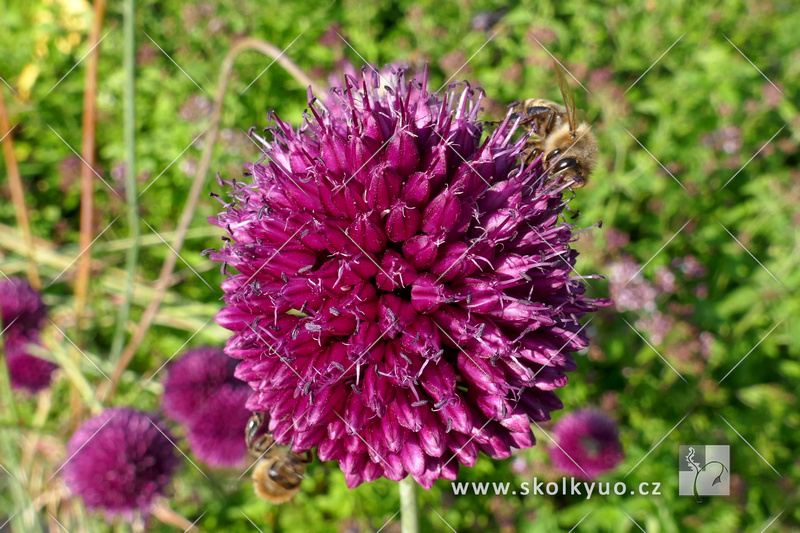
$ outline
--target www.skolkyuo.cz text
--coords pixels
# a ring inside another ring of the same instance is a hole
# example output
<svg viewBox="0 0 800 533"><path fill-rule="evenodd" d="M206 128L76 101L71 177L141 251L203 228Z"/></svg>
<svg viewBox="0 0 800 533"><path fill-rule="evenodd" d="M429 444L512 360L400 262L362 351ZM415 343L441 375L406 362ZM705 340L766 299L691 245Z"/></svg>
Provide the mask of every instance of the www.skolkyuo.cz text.
<svg viewBox="0 0 800 533"><path fill-rule="evenodd" d="M657 496L661 495L660 488L661 482L642 482L630 488L625 482L600 482L584 481L573 477L569 478L562 478L561 482L552 481L548 482L535 478L530 482L522 482L518 486L508 482L451 482L454 495L465 495L469 494L482 495L502 495L541 496L550 495L583 496L587 499L597 495L603 496L616 495L650 495Z"/></svg>

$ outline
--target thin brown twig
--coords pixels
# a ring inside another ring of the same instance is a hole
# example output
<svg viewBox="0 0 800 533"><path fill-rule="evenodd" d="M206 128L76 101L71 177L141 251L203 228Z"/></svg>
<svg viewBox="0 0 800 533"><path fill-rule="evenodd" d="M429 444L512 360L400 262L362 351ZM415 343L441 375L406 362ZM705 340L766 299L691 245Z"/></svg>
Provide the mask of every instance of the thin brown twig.
<svg viewBox="0 0 800 533"><path fill-rule="evenodd" d="M111 383L105 382L97 391L97 398L104 402L108 401L114 393L121 377L144 338L169 287L169 283L187 232L197 206L200 195L205 186L214 146L218 136L223 103L235 60L243 51L256 50L271 57L301 83L312 88L316 94L321 94L325 90L311 80L301 69L278 48L268 42L254 38L246 38L237 42L231 47L222 64L216 90L210 123L200 164L198 166L189 195L177 227L171 247L174 252L169 254L163 264L156 286L156 294L145 309L140 322L131 340L122 353L111 375Z"/></svg>
<svg viewBox="0 0 800 533"><path fill-rule="evenodd" d="M12 201L15 208L15 214L17 222L23 233L23 237L26 245L26 254L28 261L28 279L32 287L37 290L41 288L41 283L33 256L33 241L29 223L29 219L24 196L24 189L18 167L13 145L13 136L10 130L7 112L3 95L3 91L0 87L0 138L2 138L2 146L9 178L9 185Z"/></svg>
<svg viewBox="0 0 800 533"><path fill-rule="evenodd" d="M94 201L94 182L96 115L96 101L99 53L98 43L105 13L105 0L94 0L94 17L88 41L91 52L88 57L85 78L84 102L82 122L82 157L85 163L81 168L81 196L79 248L87 251L79 258L75 282L75 308L79 325L84 309L87 295L91 261L91 251L88 249L92 241Z"/></svg>
<svg viewBox="0 0 800 533"><path fill-rule="evenodd" d="M96 101L98 68L100 48L98 44L105 14L105 0L95 0L93 24L90 30L88 42L91 51L88 58L85 76L84 103L82 122L82 157L84 164L81 168L81 199L79 248L85 251L78 260L74 291L77 332L81 331L81 321L87 297L91 260L91 247L93 227L94 195L94 183L96 116ZM77 425L82 416L83 406L79 390L73 385L70 392L70 403L73 427ZM76 350L74 354L76 363L80 356Z"/></svg>

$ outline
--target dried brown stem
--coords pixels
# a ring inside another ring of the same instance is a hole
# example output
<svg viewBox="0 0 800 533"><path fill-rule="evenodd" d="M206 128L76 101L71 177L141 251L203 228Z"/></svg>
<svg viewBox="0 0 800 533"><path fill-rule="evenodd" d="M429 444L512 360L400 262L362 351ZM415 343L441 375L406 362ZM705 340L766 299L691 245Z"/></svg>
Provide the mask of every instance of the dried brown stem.
<svg viewBox="0 0 800 533"><path fill-rule="evenodd" d="M87 295L91 261L91 250L87 249L92 241L94 198L95 137L96 127L96 100L99 54L100 48L97 44L100 37L105 11L105 0L95 0L93 22L89 36L88 45L92 51L89 55L85 75L84 104L82 122L82 157L85 163L81 168L81 199L79 248L87 251L81 255L78 261L75 283L75 307L78 325L82 317Z"/></svg>
<svg viewBox="0 0 800 533"><path fill-rule="evenodd" d="M84 164L81 168L81 196L79 248L86 251L78 258L74 290L77 332L80 336L82 318L87 296L91 262L91 246L93 229L95 153L96 105L97 82L100 47L98 43L105 13L105 0L95 0L93 23L89 34L88 45L91 51L88 58L85 75L84 102L82 122L82 157ZM70 392L70 404L73 426L77 426L84 410L79 390L73 386ZM77 351L74 355L76 361L81 357Z"/></svg>
<svg viewBox="0 0 800 533"><path fill-rule="evenodd" d="M33 243L28 214L24 196L24 190L13 147L13 136L10 130L7 112L3 95L3 91L0 87L0 138L2 138L2 147L9 178L9 185L12 201L15 208L15 214L17 222L22 231L26 247L26 254L28 261L28 279L31 285L37 290L41 288L41 284L36 265L33 259Z"/></svg>
<svg viewBox="0 0 800 533"><path fill-rule="evenodd" d="M200 528L191 522L186 518L170 508L165 500L161 499L155 502L154 502L150 509L151 513L162 522L175 527L186 532L192 531L197 532L201 532Z"/></svg>
<svg viewBox="0 0 800 533"><path fill-rule="evenodd" d="M110 384L105 383L98 390L97 397L106 403L114 393L121 377L144 338L168 289L170 280L185 238L198 203L200 195L205 186L214 146L218 136L223 103L235 60L243 51L256 50L271 57L301 83L312 88L319 95L325 90L316 84L292 61L278 48L268 42L254 38L246 38L233 45L224 59L221 67L215 95L210 124L205 141L201 161L197 169L189 195L175 233L175 237L170 247L175 251L169 254L163 264L156 286L156 294L145 309L140 322L130 342L124 350L113 371Z"/></svg>

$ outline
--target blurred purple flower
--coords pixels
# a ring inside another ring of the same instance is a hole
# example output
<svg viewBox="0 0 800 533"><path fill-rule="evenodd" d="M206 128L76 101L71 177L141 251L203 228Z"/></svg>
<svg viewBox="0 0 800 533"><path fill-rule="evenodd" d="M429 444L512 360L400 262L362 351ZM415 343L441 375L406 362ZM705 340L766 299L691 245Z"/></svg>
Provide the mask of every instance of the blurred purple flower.
<svg viewBox="0 0 800 533"><path fill-rule="evenodd" d="M32 332L38 332L46 316L46 308L39 293L30 286L27 281L16 277L0 281L0 304L2 319L2 326L5 338L14 337L21 335L27 336Z"/></svg>
<svg viewBox="0 0 800 533"><path fill-rule="evenodd" d="M655 285L660 293L673 293L677 290L676 277L674 273L667 267L660 267L656 270L655 277Z"/></svg>
<svg viewBox="0 0 800 533"><path fill-rule="evenodd" d="M475 31L490 33L494 26L500 22L508 10L505 8L495 10L493 11L482 11L476 14L472 19L470 23L470 28Z"/></svg>
<svg viewBox="0 0 800 533"><path fill-rule="evenodd" d="M25 348L26 342L17 341L6 342L5 346L6 362L8 369L11 386L15 389L22 389L34 393L49 387L52 380L52 374L58 367L54 363L29 354Z"/></svg>
<svg viewBox="0 0 800 533"><path fill-rule="evenodd" d="M167 429L161 421L145 413L126 408L112 408L85 422L78 428L69 441L67 447L68 458L64 467L64 479L69 489L82 497L88 509L104 509L107 515L121 515L128 520L132 520L134 511L139 510L146 518L152 500L163 493L179 463Z"/></svg>
<svg viewBox="0 0 800 533"><path fill-rule="evenodd" d="M714 335L710 332L704 331L699 335L700 347L700 355L704 358L708 359L711 354L715 340Z"/></svg>
<svg viewBox="0 0 800 533"><path fill-rule="evenodd" d="M242 463L247 451L244 436L245 427L252 413L244 407L251 393L250 388L244 383L234 379L237 383L224 385L207 400L194 419L188 426L187 440L194 454L207 464L214 466L235 466Z"/></svg>
<svg viewBox="0 0 800 533"><path fill-rule="evenodd" d="M624 457L619 438L617 423L610 417L602 412L590 410L582 410L567 414L553 427L553 438L555 442L550 445L549 454L555 468L571 475L587 479L594 479L603 472L613 469Z"/></svg>
<svg viewBox="0 0 800 533"><path fill-rule="evenodd" d="M649 334L650 342L656 345L660 345L664 342L666 338L674 328L676 323L675 319L672 315L663 313L659 311L655 311L652 313L648 313L640 317L636 322L636 326Z"/></svg>
<svg viewBox="0 0 800 533"><path fill-rule="evenodd" d="M677 258L672 261L673 266L680 268L687 280L692 280L705 277L707 273L706 267L693 255L688 255L682 258Z"/></svg>
<svg viewBox="0 0 800 533"><path fill-rule="evenodd" d="M53 363L29 354L27 345L39 343L39 332L46 316L47 311L39 293L30 286L27 281L17 278L10 278L0 282L0 315L2 319L3 344L11 385L15 389L22 389L34 393L49 387L53 371L58 367Z"/></svg>
<svg viewBox="0 0 800 533"><path fill-rule="evenodd" d="M162 400L162 406L167 416L179 423L186 423L191 421L197 416L198 406L204 405L209 397L223 385L233 380L233 375L237 362L227 357L221 349L214 347L203 347L189 351L167 367L167 377L164 384L165 390Z"/></svg>
<svg viewBox="0 0 800 533"><path fill-rule="evenodd" d="M659 294L659 290L643 277L641 271L641 266L632 259L627 256L621 261L613 263L610 267L611 272L609 286L610 293L619 311L634 310L644 310L652 313L656 308L656 298Z"/></svg>
<svg viewBox="0 0 800 533"><path fill-rule="evenodd" d="M244 407L251 392L247 384L235 378L234 373L237 361L226 356L220 348L205 347L189 351L169 366L162 403L165 413L172 419L187 427L187 440L194 454L208 464L216 466L234 466L241 463L246 453L244 430L251 413Z"/></svg>
<svg viewBox="0 0 800 533"><path fill-rule="evenodd" d="M716 151L721 151L727 154L734 154L740 152L742 145L742 130L740 126L732 125L715 130L701 137L701 144L710 147Z"/></svg>
<svg viewBox="0 0 800 533"><path fill-rule="evenodd" d="M606 246L606 251L610 254L614 255L625 246L627 245L630 239L629 234L620 231L612 227L605 230Z"/></svg>
<svg viewBox="0 0 800 533"><path fill-rule="evenodd" d="M251 183L231 182L234 201L212 222L229 232L229 244L210 257L238 270L223 282L226 306L217 316L218 323L234 332L225 353L242 360L235 373L255 390L247 407L271 413L270 429L278 441L300 452L316 447L321 460L338 460L350 488L382 476L396 481L410 475L427 489L439 478L455 479L459 463L473 466L480 450L494 458L509 458L512 449L533 446L530 419L542 421L562 405L554 390L567 384L566 372L577 367L569 353L588 345L578 319L608 301L584 299L584 285L572 272L577 253L569 247L573 227L560 221L563 185L543 175L540 159L525 167L519 163L526 139L511 140L517 125L506 119L480 144L482 126L477 119L481 98L467 85L453 86L443 98L427 92L427 74L407 84L403 69L383 78L365 70L360 81L350 77L323 104L311 99L311 114L297 131L277 117L272 141L263 140L266 155L259 163L247 164Z"/></svg>

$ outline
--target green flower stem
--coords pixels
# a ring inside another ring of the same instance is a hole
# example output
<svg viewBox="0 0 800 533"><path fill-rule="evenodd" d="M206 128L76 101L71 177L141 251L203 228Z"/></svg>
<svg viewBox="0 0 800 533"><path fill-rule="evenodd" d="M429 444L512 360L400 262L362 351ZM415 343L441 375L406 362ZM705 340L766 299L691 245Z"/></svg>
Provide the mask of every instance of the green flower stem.
<svg viewBox="0 0 800 533"><path fill-rule="evenodd" d="M408 476L400 481L399 484L401 507L401 528L402 533L419 533L418 504L416 490L417 485L412 476Z"/></svg>
<svg viewBox="0 0 800 533"><path fill-rule="evenodd" d="M139 251L140 224L138 214L138 202L135 161L136 154L135 143L135 34L134 26L135 18L134 0L125 0L123 11L124 23L124 56L123 61L125 74L124 85L124 136L126 165L125 184L128 223L130 235L126 264L127 277L123 301L118 310L117 321L111 352L111 360L117 360L122 351L129 318Z"/></svg>
<svg viewBox="0 0 800 533"><path fill-rule="evenodd" d="M0 413L3 423L15 425L19 422L19 418L11 385L9 371L4 357L0 359ZM4 347L0 338L0 354L4 354Z"/></svg>
<svg viewBox="0 0 800 533"><path fill-rule="evenodd" d="M14 505L19 509L25 508L28 502L21 484L17 480L20 474L18 446L13 443L12 439L17 439L20 432L19 424L20 420L16 407L5 357L4 339L0 336L0 413L4 425L12 426L12 429L3 429L0 433L0 455L3 459L0 471L0 476L9 476L13 479L9 483L11 491L10 498ZM10 527L24 528L23 516L20 512L16 517L12 516L13 522Z"/></svg>

